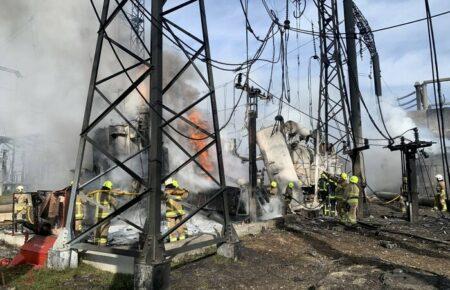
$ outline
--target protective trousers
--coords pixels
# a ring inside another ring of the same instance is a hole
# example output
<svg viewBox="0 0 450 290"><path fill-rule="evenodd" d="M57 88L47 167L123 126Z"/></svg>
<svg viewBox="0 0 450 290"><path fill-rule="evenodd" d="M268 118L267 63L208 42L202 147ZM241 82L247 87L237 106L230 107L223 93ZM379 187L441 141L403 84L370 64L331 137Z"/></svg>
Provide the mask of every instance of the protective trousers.
<svg viewBox="0 0 450 290"><path fill-rule="evenodd" d="M178 240L184 240L186 237L186 228L185 224L184 224L179 227L178 227L176 231L172 232L169 236L170 242L174 242ZM167 225L170 228L172 228L178 224L183 218L183 216L180 216L172 218L166 217Z"/></svg>
<svg viewBox="0 0 450 290"><path fill-rule="evenodd" d="M96 229L95 238L94 242L98 244L99 245L104 246L107 244L108 240L108 233L110 225L110 223L108 222L100 226ZM99 220L98 218L97 223Z"/></svg>
<svg viewBox="0 0 450 290"><path fill-rule="evenodd" d="M434 200L434 208L437 209L440 207L441 211L447 211L447 207L446 202L445 192L441 192L441 193L435 195Z"/></svg>
<svg viewBox="0 0 450 290"><path fill-rule="evenodd" d="M354 205L348 205L350 206L348 212L347 219L348 217L348 222L352 224L356 224L357 222L357 210L358 204Z"/></svg>

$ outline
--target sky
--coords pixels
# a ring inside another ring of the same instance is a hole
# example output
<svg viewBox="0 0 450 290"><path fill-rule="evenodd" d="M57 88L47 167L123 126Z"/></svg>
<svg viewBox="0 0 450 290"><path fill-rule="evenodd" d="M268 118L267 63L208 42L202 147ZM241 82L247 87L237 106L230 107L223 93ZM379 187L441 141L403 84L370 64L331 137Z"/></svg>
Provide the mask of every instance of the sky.
<svg viewBox="0 0 450 290"><path fill-rule="evenodd" d="M24 77L20 78L0 71L0 134L18 136L42 134L53 141L46 159L52 160L58 170L68 172L73 169L92 62L98 25L89 1L69 0L62 1L54 0L4 0L0 12L0 65L19 70ZM413 92L415 81L423 81L431 78L426 22L422 22L375 33L376 45L380 56L383 81L383 99L395 104L395 98ZM205 0L212 58L224 62L239 63L246 59L245 30L244 17L238 0ZM424 0L375 0L354 0L374 30L425 16ZM312 36L291 32L288 45L292 105L308 112L308 66L310 57L314 54ZM450 76L450 25L450 14L435 18L434 22L441 77ZM233 103L233 85L234 73L214 69L214 76L217 93L219 117L222 124L228 119ZM359 61L360 84L363 95L374 116L378 118L370 73L369 57L366 52ZM270 25L270 20L260 0L249 0L249 20L256 34L262 37ZM173 21L198 35L200 30L197 7L191 7L171 16ZM239 106L235 117L223 133L226 138L245 137L244 119L245 107ZM276 114L277 103L260 102L258 127L269 126ZM267 88L269 82L270 65L258 61L252 68L251 78ZM301 28L310 30L312 21L317 32L317 12L312 0L306 0L306 10L299 23ZM450 2L445 0L430 0L432 14L450 10ZM319 65L313 61L311 69L313 99L317 99ZM266 0L270 7L277 12L282 21L285 16L285 0ZM285 108L284 115L309 127L309 119L294 110ZM276 96L280 91L281 78L279 65L274 65L273 92ZM363 115L364 135L377 138L377 133ZM251 38L249 45L250 56L254 51L258 42ZM262 57L271 57L272 49L270 43ZM289 16L292 26L297 25L290 6ZM171 44L166 42L168 50L178 52ZM198 81L191 80L192 84L203 91ZM168 0L168 7L182 1ZM118 29L120 35L127 34L126 30ZM392 123L393 130L399 123ZM396 110L390 110L395 114L401 114ZM148 8L151 1L145 0ZM443 85L445 94L448 85ZM297 66L297 55L301 64ZM149 40L147 28L146 41ZM340 8L341 19L343 14Z"/></svg>

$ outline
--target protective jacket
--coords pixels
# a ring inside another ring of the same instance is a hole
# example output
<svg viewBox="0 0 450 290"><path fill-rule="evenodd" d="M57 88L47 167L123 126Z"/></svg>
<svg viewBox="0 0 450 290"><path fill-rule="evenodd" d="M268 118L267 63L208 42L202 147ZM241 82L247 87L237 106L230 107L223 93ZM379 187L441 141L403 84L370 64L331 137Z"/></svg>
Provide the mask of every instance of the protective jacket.
<svg viewBox="0 0 450 290"><path fill-rule="evenodd" d="M443 180L438 182L436 187L436 191L435 195L443 195L441 194L445 195L445 183Z"/></svg>
<svg viewBox="0 0 450 290"><path fill-rule="evenodd" d="M344 194L344 198L350 206L351 205L357 205L358 203L359 195L360 191L358 186L356 184L352 183L351 183L346 186Z"/></svg>
<svg viewBox="0 0 450 290"><path fill-rule="evenodd" d="M83 220L84 218L84 205L82 200L80 196L78 194L76 198L75 211L75 220Z"/></svg>
<svg viewBox="0 0 450 290"><path fill-rule="evenodd" d="M104 206L102 207L97 206L95 214L95 218L99 219L100 218L102 219L107 217L110 213L111 211L111 207L117 205L116 199L113 196L111 191L109 190L101 189L103 190L98 190L95 194L95 200L97 204Z"/></svg>
<svg viewBox="0 0 450 290"><path fill-rule="evenodd" d="M187 198L189 192L185 189L179 188L166 188L164 192L165 196L166 204L166 217L169 218L175 218L186 214L181 203L182 200Z"/></svg>

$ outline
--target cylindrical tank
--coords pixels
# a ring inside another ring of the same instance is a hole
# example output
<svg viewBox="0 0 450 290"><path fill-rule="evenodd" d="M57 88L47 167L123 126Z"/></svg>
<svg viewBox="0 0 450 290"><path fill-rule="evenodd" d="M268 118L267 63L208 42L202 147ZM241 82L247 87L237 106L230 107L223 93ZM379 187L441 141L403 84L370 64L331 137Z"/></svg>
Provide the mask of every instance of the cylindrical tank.
<svg viewBox="0 0 450 290"><path fill-rule="evenodd" d="M13 209L13 204L6 204L4 205L0 205L0 214L3 213L12 213Z"/></svg>
<svg viewBox="0 0 450 290"><path fill-rule="evenodd" d="M13 202L13 195L2 195L4 196L0 196L0 205L5 205L14 203Z"/></svg>

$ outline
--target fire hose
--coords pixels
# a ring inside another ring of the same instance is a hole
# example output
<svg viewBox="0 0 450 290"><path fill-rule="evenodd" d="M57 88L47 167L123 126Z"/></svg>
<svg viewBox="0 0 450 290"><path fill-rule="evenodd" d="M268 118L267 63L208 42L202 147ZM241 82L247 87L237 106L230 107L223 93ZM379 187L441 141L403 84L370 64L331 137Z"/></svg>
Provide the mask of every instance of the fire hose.
<svg viewBox="0 0 450 290"><path fill-rule="evenodd" d="M80 195L82 199L86 200L87 202L104 210L109 211L110 209L109 207L102 205L98 203L94 200L88 197L88 195L92 195L99 192L112 192L108 190L94 190L96 191L89 192L87 195L81 192L78 194ZM143 228L139 226L127 219L119 216L116 218L143 232L144 230ZM116 191L116 193L120 193L120 195L135 195L137 194L126 192L122 192ZM114 210L116 209L113 205ZM125 193L127 194L122 194Z"/></svg>

